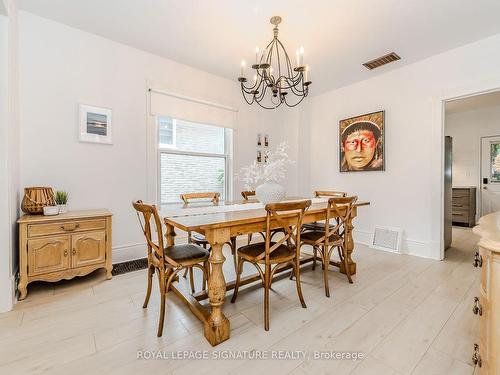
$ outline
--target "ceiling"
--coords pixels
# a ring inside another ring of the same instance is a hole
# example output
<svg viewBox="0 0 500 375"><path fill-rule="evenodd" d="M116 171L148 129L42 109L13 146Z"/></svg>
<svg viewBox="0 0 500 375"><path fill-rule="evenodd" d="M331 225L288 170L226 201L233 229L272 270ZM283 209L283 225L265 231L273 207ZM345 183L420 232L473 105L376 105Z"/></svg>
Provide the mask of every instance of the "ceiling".
<svg viewBox="0 0 500 375"><path fill-rule="evenodd" d="M280 37L292 58L297 47L303 45L305 50L305 62L311 69L312 95L368 78L433 55L500 32L500 1L495 0L309 0L109 0L19 0L20 8L42 16L230 79L238 77L240 60L253 61L256 46L263 46L272 39L272 27L269 23L270 16L279 15L284 18L280 28ZM402 60L369 72L360 64L393 51L400 55Z"/></svg>
<svg viewBox="0 0 500 375"><path fill-rule="evenodd" d="M446 102L445 106L446 114L450 114L470 111L489 107L500 106L500 91L494 91L494 92L471 96L469 97Z"/></svg>

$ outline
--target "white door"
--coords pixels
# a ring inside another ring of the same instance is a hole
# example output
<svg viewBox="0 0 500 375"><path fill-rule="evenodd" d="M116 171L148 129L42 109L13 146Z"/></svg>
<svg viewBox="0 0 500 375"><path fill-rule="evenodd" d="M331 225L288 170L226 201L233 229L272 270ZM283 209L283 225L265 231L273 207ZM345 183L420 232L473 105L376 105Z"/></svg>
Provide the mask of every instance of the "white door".
<svg viewBox="0 0 500 375"><path fill-rule="evenodd" d="M481 216L494 212L500 211L500 136L493 137L483 137L481 140L481 179L480 183L481 189Z"/></svg>

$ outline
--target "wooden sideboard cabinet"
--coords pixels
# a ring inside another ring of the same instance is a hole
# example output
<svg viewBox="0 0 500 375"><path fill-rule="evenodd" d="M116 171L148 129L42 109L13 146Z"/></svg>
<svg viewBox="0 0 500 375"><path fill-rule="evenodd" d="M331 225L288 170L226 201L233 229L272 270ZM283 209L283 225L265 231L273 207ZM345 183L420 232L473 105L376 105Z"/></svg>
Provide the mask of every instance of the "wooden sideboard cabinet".
<svg viewBox="0 0 500 375"><path fill-rule="evenodd" d="M481 236L478 246L478 250L474 253L473 266L480 268L480 282L479 295L475 297L472 302L472 313L476 314L480 322L479 342L472 343L472 359L476 367L475 374L500 375L500 211L483 217L479 221L478 226L475 227L473 232Z"/></svg>
<svg viewBox="0 0 500 375"><path fill-rule="evenodd" d="M85 275L99 268L105 268L107 272L107 278L111 279L112 263L112 255L111 251L112 239L112 214L106 210L87 210L85 211L75 211L53 216L31 215L24 215L18 220L19 228L19 300L26 298L28 284L33 281L47 281L52 282Z"/></svg>
<svg viewBox="0 0 500 375"><path fill-rule="evenodd" d="M452 190L452 223L455 225L464 225L472 228L475 224L476 206L476 187L453 187Z"/></svg>

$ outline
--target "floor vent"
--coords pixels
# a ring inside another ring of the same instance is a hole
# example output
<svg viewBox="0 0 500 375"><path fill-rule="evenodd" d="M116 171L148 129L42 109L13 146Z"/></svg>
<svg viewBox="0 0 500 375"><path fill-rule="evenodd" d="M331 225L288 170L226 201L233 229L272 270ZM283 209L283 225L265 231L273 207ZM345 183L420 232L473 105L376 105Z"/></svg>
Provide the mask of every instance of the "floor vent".
<svg viewBox="0 0 500 375"><path fill-rule="evenodd" d="M120 263L113 264L112 276L113 275L114 276L122 274L139 270L146 269L148 266L148 262L147 258L141 258L139 259L133 260Z"/></svg>
<svg viewBox="0 0 500 375"><path fill-rule="evenodd" d="M386 227L376 226L375 229L371 246L373 248L380 250L398 253L401 253L402 229L394 227Z"/></svg>
<svg viewBox="0 0 500 375"><path fill-rule="evenodd" d="M387 64L402 59L396 53L392 52L388 54L375 59L370 61L363 64L367 69L372 70L379 67Z"/></svg>

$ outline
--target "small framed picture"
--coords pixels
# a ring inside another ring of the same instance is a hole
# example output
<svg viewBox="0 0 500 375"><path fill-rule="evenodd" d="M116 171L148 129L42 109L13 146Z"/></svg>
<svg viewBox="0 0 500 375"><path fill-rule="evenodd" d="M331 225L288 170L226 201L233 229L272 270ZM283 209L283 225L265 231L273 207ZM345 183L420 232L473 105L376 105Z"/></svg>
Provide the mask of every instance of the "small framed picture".
<svg viewBox="0 0 500 375"><path fill-rule="evenodd" d="M80 104L79 109L79 140L82 142L87 142L107 144L112 144L112 109L103 108Z"/></svg>
<svg viewBox="0 0 500 375"><path fill-rule="evenodd" d="M257 163L261 163L262 161L262 154L261 150L257 150Z"/></svg>
<svg viewBox="0 0 500 375"><path fill-rule="evenodd" d="M266 133L266 135L264 135L264 147L268 147L269 145L269 137Z"/></svg>
<svg viewBox="0 0 500 375"><path fill-rule="evenodd" d="M257 137L257 146L261 146L262 145L261 134L258 134Z"/></svg>
<svg viewBox="0 0 500 375"><path fill-rule="evenodd" d="M269 151L265 150L267 151L264 151L264 163L267 163L268 161L269 155Z"/></svg>

